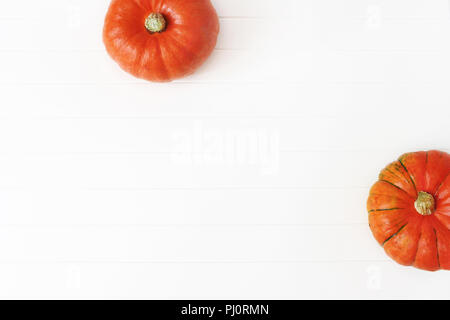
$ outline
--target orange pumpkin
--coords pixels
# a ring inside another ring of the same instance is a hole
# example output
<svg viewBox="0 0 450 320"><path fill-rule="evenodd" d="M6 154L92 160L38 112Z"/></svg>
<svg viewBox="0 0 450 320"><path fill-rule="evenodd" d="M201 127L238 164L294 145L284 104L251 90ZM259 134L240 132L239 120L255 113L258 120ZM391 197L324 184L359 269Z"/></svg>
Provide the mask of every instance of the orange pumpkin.
<svg viewBox="0 0 450 320"><path fill-rule="evenodd" d="M152 81L165 82L186 76L194 72L210 55L215 47L219 31L219 20L214 8L209 0L112 0L105 21L103 36L103 41L110 56L126 71L137 77Z"/></svg>
<svg viewBox="0 0 450 320"><path fill-rule="evenodd" d="M450 270L450 155L444 152L431 151L404 154L396 161L386 167L379 175L379 180L371 189L367 205L369 216L369 224L375 238L384 248L387 254L397 262L403 265L412 265L421 269L433 271L440 269Z"/></svg>

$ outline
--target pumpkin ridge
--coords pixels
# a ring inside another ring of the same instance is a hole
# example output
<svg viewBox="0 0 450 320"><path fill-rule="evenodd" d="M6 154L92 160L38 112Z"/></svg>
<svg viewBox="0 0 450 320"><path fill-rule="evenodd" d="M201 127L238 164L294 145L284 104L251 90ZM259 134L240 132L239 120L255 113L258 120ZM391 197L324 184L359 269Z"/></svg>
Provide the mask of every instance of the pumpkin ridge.
<svg viewBox="0 0 450 320"><path fill-rule="evenodd" d="M145 42L145 50L142 50L142 53L137 64L136 63L137 69L137 73L140 69L140 67L146 64L148 65L150 60L151 54L147 48L151 48L152 47L148 44L152 41L158 41L158 39L153 39L149 37ZM141 77L142 78L144 76L142 72L138 72L140 78ZM147 61L147 62L144 60L145 58Z"/></svg>
<svg viewBox="0 0 450 320"><path fill-rule="evenodd" d="M383 246L389 241L400 233L408 224L407 222L406 224L402 225L404 226L401 226L399 230L385 240L382 245Z"/></svg>
<svg viewBox="0 0 450 320"><path fill-rule="evenodd" d="M408 180L408 177L404 177L404 175L402 174L399 175L398 173L400 172L391 170L391 166L395 164L392 164L388 166L383 170L386 170L387 171L396 177L399 178L406 178L404 179ZM401 166L402 168L404 167L402 166Z"/></svg>
<svg viewBox="0 0 450 320"><path fill-rule="evenodd" d="M430 152L426 151L425 156L425 162L423 170L424 177L424 181L428 180L427 179L426 174L427 176L428 169L429 157L429 153ZM429 182L425 183L428 184L428 183Z"/></svg>
<svg viewBox="0 0 450 320"><path fill-rule="evenodd" d="M133 71L135 69L138 58L139 53L136 46L134 42L135 40L139 35L139 33L136 33L130 37L131 38L126 41L121 41L120 45L117 49L123 53L130 49L131 48L135 53L136 51L133 64L128 66L125 64L121 64L121 66L124 70Z"/></svg>
<svg viewBox="0 0 450 320"><path fill-rule="evenodd" d="M163 67L166 78L170 78L170 74L166 64L166 62L163 56L160 39L157 38L156 40L158 45L156 46L158 50L159 58L160 56L161 66Z"/></svg>
<svg viewBox="0 0 450 320"><path fill-rule="evenodd" d="M164 39L164 48L167 51L173 51L170 49L171 50L167 50L167 48L171 48L173 46L177 48L177 49L181 51L185 51L183 47L178 46L174 41L171 41L170 33L169 32L166 36L166 39ZM178 54L174 55L173 56L173 60L182 65L184 65L180 58ZM162 53L163 46L161 45L160 44L161 51ZM168 68L166 67L167 71L169 72ZM189 74L191 73L189 70ZM175 45L172 44L175 43Z"/></svg>
<svg viewBox="0 0 450 320"><path fill-rule="evenodd" d="M436 217L435 217L434 221L435 225L434 226L437 230L438 231L449 236L450 238L450 229L446 227L446 225L442 222Z"/></svg>
<svg viewBox="0 0 450 320"><path fill-rule="evenodd" d="M448 233L450 237L450 227L447 227L445 223L440 220L440 219L444 219L444 220L448 218L450 219L450 217L438 212L436 212L433 217L434 217L435 224L438 225L435 227L442 229L440 232Z"/></svg>
<svg viewBox="0 0 450 320"><path fill-rule="evenodd" d="M155 11L161 12L162 10L163 4L161 0L157 0L155 4L155 0L152 1L152 6Z"/></svg>
<svg viewBox="0 0 450 320"><path fill-rule="evenodd" d="M397 174L397 172L391 170L390 167L391 166L389 166L384 169L384 170L390 173L394 176L400 179L400 178L404 178L406 177L401 177L403 176ZM406 180L408 180L407 177ZM380 179L383 180L385 179Z"/></svg>
<svg viewBox="0 0 450 320"><path fill-rule="evenodd" d="M187 75L192 74L193 71L192 64L193 61L195 66L199 63L195 60L199 60L200 55L191 51L186 48L186 46L179 41L174 39L172 35L173 34L167 34L165 39L166 43L169 43L167 47L173 47L175 48L184 55L186 56L190 56L194 59L191 59L191 63L189 69L189 71L185 74ZM173 59L177 61L179 64L183 64L183 63L178 56L177 54Z"/></svg>
<svg viewBox="0 0 450 320"><path fill-rule="evenodd" d="M137 0L132 1L134 2L136 6L140 9L148 9L144 7L141 1Z"/></svg>
<svg viewBox="0 0 450 320"><path fill-rule="evenodd" d="M430 152L433 152L434 154L434 151L427 151L426 154L426 158L424 170L425 177L428 178L430 174L428 166L429 164L429 156ZM444 157L445 156L444 152L440 151L438 151L438 153L439 157L435 160L435 165L436 167L440 167L441 164L442 166L442 161L445 160ZM432 196L436 196L436 192L440 187L447 177L449 175L447 174L436 189L432 190L431 185L428 185L429 183L429 181L427 181L427 184L430 191L430 193L433 192Z"/></svg>
<svg viewBox="0 0 450 320"><path fill-rule="evenodd" d="M196 58L197 59L199 58L199 54L194 52L193 51L188 49L181 41L176 38L171 34L167 37L171 39L174 44L179 50L183 51L188 54Z"/></svg>
<svg viewBox="0 0 450 320"><path fill-rule="evenodd" d="M372 192L368 195L373 196L385 196L390 198L391 199L401 200L402 202L406 201L405 199L393 196L389 195L391 194L374 193Z"/></svg>
<svg viewBox="0 0 450 320"><path fill-rule="evenodd" d="M417 194L417 191L418 193L416 185L411 175L406 167L401 160L400 158L399 160L398 160L401 165L405 170L408 175L411 182L414 187L414 188Z"/></svg>
<svg viewBox="0 0 450 320"><path fill-rule="evenodd" d="M386 209L373 209L367 212L370 213L379 212L390 211L399 210L403 210L406 208L390 208Z"/></svg>
<svg viewBox="0 0 450 320"><path fill-rule="evenodd" d="M380 181L384 181L391 184L396 187L400 188L402 190L412 198L416 197L415 196L416 192L404 168L400 165L398 161L392 163L383 169L380 173L378 178Z"/></svg>
<svg viewBox="0 0 450 320"><path fill-rule="evenodd" d="M142 58L145 56L146 52L145 50L138 50L136 49L136 53L137 51L135 58L132 68L134 74L138 74L138 69L139 71L141 64L142 66ZM133 39L134 39L141 35L140 33L136 33ZM136 48L137 48L138 47L133 47Z"/></svg>
<svg viewBox="0 0 450 320"><path fill-rule="evenodd" d="M191 55L197 58L199 57L199 54L194 52L191 50L187 49L187 47L178 39L171 34L170 35L166 35L175 43L176 43L178 48L185 51Z"/></svg>
<svg viewBox="0 0 450 320"><path fill-rule="evenodd" d="M433 195L436 196L437 196L440 190L440 189L444 183L450 176L450 171L441 182L436 190L435 194Z"/></svg>
<svg viewBox="0 0 450 320"><path fill-rule="evenodd" d="M450 232L438 219L434 219L433 223L434 224L433 226L436 231L437 236L436 237L438 246L436 247L439 249L439 243L443 243L443 247L445 251L446 245L450 239ZM448 252L447 254L447 260L445 256L444 259L444 263L445 265L442 267L446 270L450 270L448 259ZM439 250L438 252L439 255ZM441 260L441 255L440 258Z"/></svg>
<svg viewBox="0 0 450 320"><path fill-rule="evenodd" d="M439 269L441 268L440 264L439 249L437 234L437 232L435 228L433 226L434 235L435 233L436 243L437 259L437 261Z"/></svg>
<svg viewBox="0 0 450 320"><path fill-rule="evenodd" d="M405 193L407 196L412 198L410 194L403 189L394 184L393 183L383 179L379 180L379 181L387 183L391 185L401 191Z"/></svg>
<svg viewBox="0 0 450 320"><path fill-rule="evenodd" d="M417 257L417 256L419 249L420 242L422 235L422 222L420 226L420 231L419 236L416 242L417 242L416 253L415 251L414 259L412 261L412 265L416 265L415 264Z"/></svg>

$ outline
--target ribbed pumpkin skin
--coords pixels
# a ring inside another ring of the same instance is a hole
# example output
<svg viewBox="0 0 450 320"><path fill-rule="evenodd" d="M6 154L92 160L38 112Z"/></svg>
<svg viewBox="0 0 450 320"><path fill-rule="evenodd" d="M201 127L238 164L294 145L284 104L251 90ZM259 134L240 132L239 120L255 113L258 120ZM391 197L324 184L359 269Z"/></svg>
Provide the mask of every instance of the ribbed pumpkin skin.
<svg viewBox="0 0 450 320"><path fill-rule="evenodd" d="M214 8L209 0L112 0L105 21L103 36L103 41L110 56L126 71L139 78L159 82L166 82L192 74L210 55L215 47L219 31L219 20ZM145 21L150 13L161 13L167 21L166 30L160 33L150 33L145 27Z"/></svg>
<svg viewBox="0 0 450 320"><path fill-rule="evenodd" d="M397 262L403 265L412 265L418 268L431 271L442 269L450 270L450 154L438 151L409 153L402 156L395 162L386 167L380 174L379 179L371 189L367 205L370 227L376 240L383 246L387 254ZM419 214L414 205L420 191L427 192L434 197L436 210L431 215L425 216Z"/></svg>

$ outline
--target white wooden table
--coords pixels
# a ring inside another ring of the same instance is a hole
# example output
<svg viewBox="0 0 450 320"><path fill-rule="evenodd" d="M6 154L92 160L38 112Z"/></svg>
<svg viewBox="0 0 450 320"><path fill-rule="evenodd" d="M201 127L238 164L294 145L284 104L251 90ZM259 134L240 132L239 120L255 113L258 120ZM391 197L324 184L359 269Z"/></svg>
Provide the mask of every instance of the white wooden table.
<svg viewBox="0 0 450 320"><path fill-rule="evenodd" d="M213 0L221 20L221 33L217 48L208 62L194 76L169 84L153 84L138 80L121 71L106 54L101 39L103 21L109 0L0 1L0 298L182 298L289 299L312 298L450 298L450 273L429 273L397 265L388 258L370 234L365 206L368 191L381 168L404 152L437 148L448 152L450 145L450 16L448 0Z"/></svg>

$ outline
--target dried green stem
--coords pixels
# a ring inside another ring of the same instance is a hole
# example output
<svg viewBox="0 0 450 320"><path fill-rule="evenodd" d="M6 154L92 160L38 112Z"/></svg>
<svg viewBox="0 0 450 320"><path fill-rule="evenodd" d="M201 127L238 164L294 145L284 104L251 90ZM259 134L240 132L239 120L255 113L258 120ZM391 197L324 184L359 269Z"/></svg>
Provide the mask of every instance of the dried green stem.
<svg viewBox="0 0 450 320"><path fill-rule="evenodd" d="M432 214L435 210L435 201L434 197L430 194L425 192L419 192L417 200L415 202L415 207L418 213L424 216L427 216Z"/></svg>
<svg viewBox="0 0 450 320"><path fill-rule="evenodd" d="M145 22L145 26L148 31L152 33L154 33L163 32L166 28L166 20L164 17L161 13L152 13L146 18Z"/></svg>

